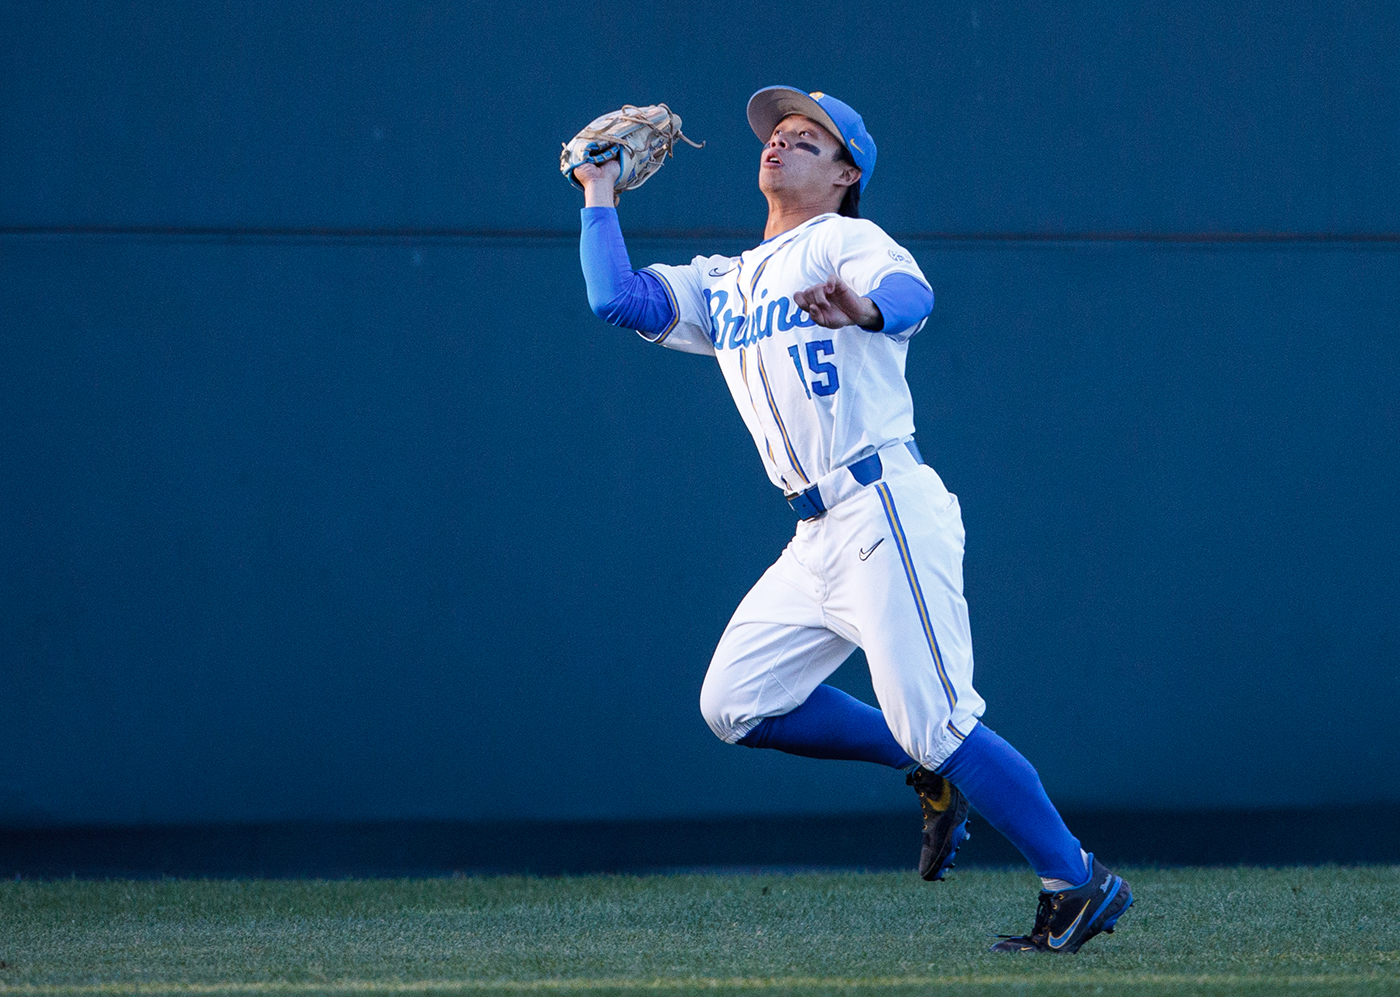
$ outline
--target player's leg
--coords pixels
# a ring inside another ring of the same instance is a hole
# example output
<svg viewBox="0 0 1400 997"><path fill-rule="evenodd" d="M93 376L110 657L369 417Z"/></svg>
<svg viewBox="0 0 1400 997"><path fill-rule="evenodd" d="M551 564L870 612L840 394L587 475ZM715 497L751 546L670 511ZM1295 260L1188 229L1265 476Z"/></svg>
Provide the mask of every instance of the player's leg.
<svg viewBox="0 0 1400 997"><path fill-rule="evenodd" d="M802 704L787 713L764 718L736 743L747 747L776 749L792 754L816 758L867 761L907 771L918 766L893 738L880 711L829 685L819 684Z"/></svg>
<svg viewBox="0 0 1400 997"><path fill-rule="evenodd" d="M961 841L966 837L967 801L947 780L919 766L895 740L881 712L821 682L853 649L849 631L838 633L821 605L829 586L812 567L824 546L825 523L802 523L795 540L746 597L734 615L716 651L702 691L702 710L715 733L726 741L750 747L767 747L810 757L869 761L903 770L919 797L924 820L918 871L924 880L940 880L951 867Z"/></svg>
<svg viewBox="0 0 1400 997"><path fill-rule="evenodd" d="M930 468L922 467L880 482L831 511L830 557L842 559L827 605L828 612L849 619L858 630L871 669L872 683L894 737L923 767L947 776L986 819L1018 847L1043 879L1079 884L1087 875L1083 852L1048 798L1033 768L1014 748L988 730L976 735L984 703L972 685L973 659L967 608L962 593L963 531L958 503ZM862 561L861 550L872 552Z"/></svg>
<svg viewBox="0 0 1400 997"><path fill-rule="evenodd" d="M728 742L756 748L770 748L809 757L867 761L908 770L916 765L893 738L881 712L822 682L853 652L854 644L823 626L819 597L821 585L801 560L808 544L799 536L746 595L725 630L712 659L701 693L702 713L716 735Z"/></svg>

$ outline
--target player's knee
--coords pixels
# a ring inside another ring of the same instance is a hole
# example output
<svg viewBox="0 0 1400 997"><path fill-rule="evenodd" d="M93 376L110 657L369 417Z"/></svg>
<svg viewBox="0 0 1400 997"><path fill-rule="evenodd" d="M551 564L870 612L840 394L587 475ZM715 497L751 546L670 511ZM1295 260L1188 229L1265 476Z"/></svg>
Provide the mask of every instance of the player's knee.
<svg viewBox="0 0 1400 997"><path fill-rule="evenodd" d="M700 707L701 713L707 724L716 736L727 743L734 743L742 736L742 732L736 730L734 722L735 718L732 699L729 689L719 682L713 681L711 672L703 683L700 698Z"/></svg>

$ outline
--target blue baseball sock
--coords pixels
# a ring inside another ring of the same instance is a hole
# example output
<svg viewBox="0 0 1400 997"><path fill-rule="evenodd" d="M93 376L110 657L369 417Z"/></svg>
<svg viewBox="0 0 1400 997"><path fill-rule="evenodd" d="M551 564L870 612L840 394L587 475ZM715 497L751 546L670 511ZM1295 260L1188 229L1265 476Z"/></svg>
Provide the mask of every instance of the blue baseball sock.
<svg viewBox="0 0 1400 997"><path fill-rule="evenodd" d="M770 748L807 757L867 761L901 769L912 769L916 764L894 739L880 711L831 686L823 684L817 687L805 702L787 714L765 718L736 743L747 747Z"/></svg>
<svg viewBox="0 0 1400 997"><path fill-rule="evenodd" d="M1048 797L1034 768L1014 747L981 723L937 770L961 791L975 809L1022 852L1040 877L1080 885L1088 876L1079 841L1071 834Z"/></svg>

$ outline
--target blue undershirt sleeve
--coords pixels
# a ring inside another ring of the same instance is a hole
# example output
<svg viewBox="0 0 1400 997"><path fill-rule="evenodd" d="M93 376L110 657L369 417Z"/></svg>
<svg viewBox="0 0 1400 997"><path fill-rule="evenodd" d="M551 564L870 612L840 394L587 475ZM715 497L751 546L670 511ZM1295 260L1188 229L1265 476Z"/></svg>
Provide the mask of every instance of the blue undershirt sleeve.
<svg viewBox="0 0 1400 997"><path fill-rule="evenodd" d="M884 319L883 324L877 331L894 336L913 327L930 314L934 299L932 291L918 279L906 273L892 273L885 277L881 282L868 296L879 308Z"/></svg>
<svg viewBox="0 0 1400 997"><path fill-rule="evenodd" d="M580 257L590 305L596 315L611 324L648 333L660 333L676 321L677 314L661 278L650 272L632 270L615 207L584 207L581 212Z"/></svg>

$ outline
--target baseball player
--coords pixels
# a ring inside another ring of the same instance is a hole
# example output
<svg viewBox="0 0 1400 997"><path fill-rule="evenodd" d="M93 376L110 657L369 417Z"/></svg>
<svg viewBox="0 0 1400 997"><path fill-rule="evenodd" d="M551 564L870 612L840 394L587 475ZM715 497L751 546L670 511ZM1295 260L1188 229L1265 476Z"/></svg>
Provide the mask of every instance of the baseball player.
<svg viewBox="0 0 1400 997"><path fill-rule="evenodd" d="M572 175L583 188L581 259L591 306L598 316L665 347L715 357L772 483L781 489L798 517L795 537L740 603L716 647L701 693L701 711L714 733L728 743L817 757L871 761L902 770L920 798L925 820L919 871L926 880L942 879L965 835L968 802L1023 852L1044 884L1030 935L1002 937L993 950L1075 952L1087 939L1112 928L1133 900L1129 885L1082 849L1048 798L1030 762L980 721L985 703L973 687L973 654L962 576L964 534L958 502L915 446L911 396L904 375L907 347L932 310L933 291L912 255L859 213L859 198L874 172L877 148L858 113L833 96L774 85L752 95L746 116L762 145L758 181L769 207L763 242L737 256L697 256L689 265L631 268L614 205L618 162L580 165ZM859 645L866 653L879 711L822 683Z"/></svg>

